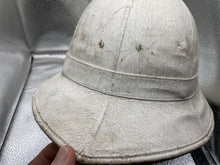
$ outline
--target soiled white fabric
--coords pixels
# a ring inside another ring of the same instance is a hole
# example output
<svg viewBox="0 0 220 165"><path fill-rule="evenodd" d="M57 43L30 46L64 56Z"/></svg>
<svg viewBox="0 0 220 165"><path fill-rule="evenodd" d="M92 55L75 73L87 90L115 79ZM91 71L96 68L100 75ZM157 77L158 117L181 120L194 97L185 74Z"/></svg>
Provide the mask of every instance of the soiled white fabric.
<svg viewBox="0 0 220 165"><path fill-rule="evenodd" d="M196 93L198 89L198 74L191 78L162 77L146 75L135 74L119 72L98 67L84 62L67 55L65 61L63 68L63 74L70 79L84 86L107 94L124 97L143 100L162 101L175 101L187 99L191 99Z"/></svg>
<svg viewBox="0 0 220 165"><path fill-rule="evenodd" d="M210 138L213 127L213 118L211 110L205 99L200 91L190 100L174 102L142 101L132 99L128 99L106 95L86 88L79 85L68 79L60 73L47 81L37 90L33 100L33 108L35 117L39 125L50 138L59 145L69 144L77 151L77 161L91 163L125 163L160 160L166 158L171 158L188 152L204 144Z"/></svg>
<svg viewBox="0 0 220 165"><path fill-rule="evenodd" d="M182 0L93 0L83 14L78 24L69 48L62 71L41 85L33 97L33 110L36 120L40 126L51 139L59 145L70 144L76 151L78 161L89 163L131 163L147 161L153 161L170 158L184 154L201 146L210 138L214 124L212 111L199 88L198 79L197 30L192 16Z"/></svg>

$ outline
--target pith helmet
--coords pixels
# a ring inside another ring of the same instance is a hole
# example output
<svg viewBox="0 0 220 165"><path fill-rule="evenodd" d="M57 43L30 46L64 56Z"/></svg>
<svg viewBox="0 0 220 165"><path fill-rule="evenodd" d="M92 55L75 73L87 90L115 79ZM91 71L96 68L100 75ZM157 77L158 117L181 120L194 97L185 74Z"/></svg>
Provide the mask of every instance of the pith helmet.
<svg viewBox="0 0 220 165"><path fill-rule="evenodd" d="M62 71L42 84L37 90L33 98L33 111L37 122L44 131L53 141L59 145L69 144L75 149L78 161L89 163L131 163L147 161L155 161L182 155L201 146L209 139L213 129L213 114L199 87L198 82L197 29L192 15L182 0L93 0L83 14L77 26L66 57Z"/></svg>

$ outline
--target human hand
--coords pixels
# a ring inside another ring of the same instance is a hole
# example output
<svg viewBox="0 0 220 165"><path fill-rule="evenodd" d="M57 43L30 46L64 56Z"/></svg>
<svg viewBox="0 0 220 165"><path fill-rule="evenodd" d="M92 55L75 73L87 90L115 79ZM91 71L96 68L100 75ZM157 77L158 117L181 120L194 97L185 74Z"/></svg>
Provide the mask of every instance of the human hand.
<svg viewBox="0 0 220 165"><path fill-rule="evenodd" d="M45 147L28 165L76 165L76 159L75 152L73 148L69 146L63 146L59 149L54 143L51 143Z"/></svg>

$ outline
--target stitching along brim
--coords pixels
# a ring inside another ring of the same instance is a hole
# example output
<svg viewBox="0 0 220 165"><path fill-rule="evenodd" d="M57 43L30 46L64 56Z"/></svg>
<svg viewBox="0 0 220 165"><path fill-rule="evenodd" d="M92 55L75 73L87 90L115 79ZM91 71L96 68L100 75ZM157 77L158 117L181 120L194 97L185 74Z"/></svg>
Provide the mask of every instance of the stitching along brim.
<svg viewBox="0 0 220 165"><path fill-rule="evenodd" d="M60 146L67 144L71 145L76 150L77 160L80 162L95 164L100 164L109 163L113 164L128 163L135 163L149 161L156 161L171 158L182 155L195 149L206 143L209 139L214 127L213 113L200 90L191 100L172 102L141 101L139 100L122 98L106 95L83 87L71 81L59 73L41 85L34 95L32 105L35 119L41 128L54 142Z"/></svg>

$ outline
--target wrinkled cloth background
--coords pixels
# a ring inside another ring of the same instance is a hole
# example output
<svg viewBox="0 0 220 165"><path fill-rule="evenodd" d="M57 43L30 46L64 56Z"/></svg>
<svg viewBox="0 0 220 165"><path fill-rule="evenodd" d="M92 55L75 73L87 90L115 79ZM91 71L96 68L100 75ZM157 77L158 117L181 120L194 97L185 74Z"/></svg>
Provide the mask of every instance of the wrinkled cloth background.
<svg viewBox="0 0 220 165"><path fill-rule="evenodd" d="M45 80L61 70L62 64L76 25L81 14L91 0L1 0L0 3L0 165L10 164L17 165L26 164L35 157L40 150L51 141L40 129L35 121L32 113L31 102L32 96L37 87ZM153 163L156 164L173 164L191 165L204 163L211 164L216 164L220 159L220 0L184 0L194 16L197 26L199 34L199 43L200 65L199 69L200 77L200 85L205 95L212 107L215 114L215 128L211 141L203 147L189 154L168 161Z"/></svg>

